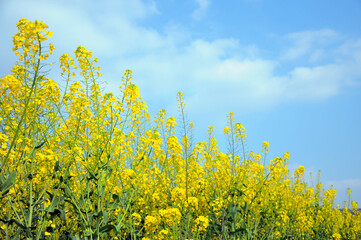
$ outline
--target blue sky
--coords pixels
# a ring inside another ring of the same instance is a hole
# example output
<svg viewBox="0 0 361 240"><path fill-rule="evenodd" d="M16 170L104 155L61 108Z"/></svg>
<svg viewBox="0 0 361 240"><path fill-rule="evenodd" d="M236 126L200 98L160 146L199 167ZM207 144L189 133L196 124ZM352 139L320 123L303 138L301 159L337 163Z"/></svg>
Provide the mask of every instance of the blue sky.
<svg viewBox="0 0 361 240"><path fill-rule="evenodd" d="M313 172L314 176L321 169L321 180L326 188L332 185L339 190L337 200L338 204L346 199L346 188L352 187L354 200L361 203L361 28L361 2L357 0L340 1L332 0L311 1L251 0L218 1L212 0L157 1L141 0L96 1L2 0L0 4L0 72L2 77L9 72L17 59L11 50L12 44L11 36L16 32L16 23L21 18L44 20L54 33L52 40L56 48L55 55L57 59L64 52L73 52L78 45L83 45L98 57L104 78L109 84L105 91L113 91L119 85L123 71L128 68L134 71L134 80L153 114L164 107L170 115L178 116L176 108L176 92L182 91L185 97L189 120L195 123L195 140L204 141L207 127L213 124L220 145L226 151L225 138L222 133L228 111L233 111L237 121L245 126L247 134L247 149L260 152L263 140L270 141L271 149L268 159L282 155L287 151L291 153L290 170L304 164L307 172ZM54 75L54 80L59 80L60 76Z"/></svg>

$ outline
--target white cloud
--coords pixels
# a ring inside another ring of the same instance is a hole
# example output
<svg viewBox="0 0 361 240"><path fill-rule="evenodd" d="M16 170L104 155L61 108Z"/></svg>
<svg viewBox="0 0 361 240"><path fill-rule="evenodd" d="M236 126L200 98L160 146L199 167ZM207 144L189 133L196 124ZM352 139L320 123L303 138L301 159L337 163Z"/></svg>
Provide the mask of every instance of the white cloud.
<svg viewBox="0 0 361 240"><path fill-rule="evenodd" d="M257 54L257 46L241 46L237 39L227 38L210 41L199 39L191 39L187 30L175 24L165 26L164 30L145 28L136 21L158 13L154 3L145 3L139 0L126 4L130 1L106 1L101 4L93 1L91 5L79 2L71 6L69 1L62 2L36 1L31 2L18 0L7 2L1 12L1 22L13 21L21 17L32 18L33 15L46 22L54 32L54 41L58 53L71 52L80 44L92 50L104 65L102 65L104 76L110 84L110 91L119 83L120 75L125 68L134 69L134 76L141 88L142 94L156 102L164 105L174 100L177 91L183 91L187 97L188 105L194 112L220 111L240 109L247 111L268 108L284 102L322 100L337 95L344 86L357 84L361 74L361 40L352 40L339 42L340 34L332 30L306 31L289 34L285 37L293 46L286 49L283 59L294 59L305 56L316 61L326 55L325 46L329 44L336 44L328 63L315 63L310 66L295 66L282 73L277 73L277 69L283 61L278 59L264 59ZM199 9L207 9L209 1L198 1ZM224 116L223 112L219 115Z"/></svg>
<svg viewBox="0 0 361 240"><path fill-rule="evenodd" d="M285 92L287 98L291 99L302 100L312 100L325 99L336 95L339 91L343 81L346 76L345 73L346 67L334 64L319 66L311 68L303 67L299 67L290 72L288 81L286 82L288 91Z"/></svg>
<svg viewBox="0 0 361 240"><path fill-rule="evenodd" d="M354 40L349 40L345 42L337 49L336 53L339 55L337 60L340 61L347 61L350 57L354 58L356 62L361 62L361 39L358 39Z"/></svg>
<svg viewBox="0 0 361 240"><path fill-rule="evenodd" d="M310 54L310 60L315 61L321 58L326 53L322 48L338 39L340 37L338 33L333 30L329 29L323 29L316 31L305 31L292 33L288 34L284 37L285 39L293 42L293 46L285 51L281 57L285 60L293 60L304 56Z"/></svg>
<svg viewBox="0 0 361 240"><path fill-rule="evenodd" d="M202 19L205 15L207 10L210 3L210 1L208 0L195 0L195 1L199 7L193 11L192 16L193 19L198 20Z"/></svg>
<svg viewBox="0 0 361 240"><path fill-rule="evenodd" d="M143 29L139 27L134 30L135 26L133 22L137 19L143 18L158 12L153 2L146 4L139 0L131 1L111 1L109 0L100 2L94 1L76 1L54 2L41 0L32 2L20 0L16 0L7 2L2 12L12 12L10 17L16 21L22 16L31 20L35 20L33 16L40 20L44 21L53 29L57 29L54 33L54 41L58 41L63 49L73 49L80 45L85 45L90 49L102 54L109 54L114 53L114 48L123 53L127 51L126 49L132 50L138 47L141 40L143 40L143 48L153 44L161 44L154 31Z"/></svg>

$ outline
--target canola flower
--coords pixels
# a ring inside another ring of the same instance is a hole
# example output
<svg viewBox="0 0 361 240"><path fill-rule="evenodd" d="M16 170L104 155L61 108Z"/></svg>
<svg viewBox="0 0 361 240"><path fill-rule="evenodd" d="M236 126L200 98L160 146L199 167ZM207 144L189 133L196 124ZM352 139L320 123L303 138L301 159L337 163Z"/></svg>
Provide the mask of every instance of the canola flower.
<svg viewBox="0 0 361 240"><path fill-rule="evenodd" d="M152 119L136 85L132 81L132 71L126 69L117 93L101 93L99 80L102 76L93 52L80 45L74 52L74 57L65 52L59 59L61 72L59 77L63 79L62 90L57 82L47 77L42 69L50 67L46 60L54 53L55 46L48 41L52 34L44 22L21 19L17 25L19 32L13 36L14 51L19 60L9 74L0 79L0 239L247 239L361 239L361 218L357 203L351 200L351 189L341 211L333 207L337 191L333 189L323 189L321 182L314 187L307 185L304 176L305 169L302 165L292 173L288 170L290 155L287 151L282 157L266 160L271 145L267 142L262 143L261 153L245 152L246 131L242 124L235 122L234 113L229 113L224 131L229 143L228 152L222 152L214 136L214 128L209 126L205 141L194 143L192 139L194 124L187 122L184 116L185 104L182 92L177 94L178 108L182 116L179 122L162 110Z"/></svg>

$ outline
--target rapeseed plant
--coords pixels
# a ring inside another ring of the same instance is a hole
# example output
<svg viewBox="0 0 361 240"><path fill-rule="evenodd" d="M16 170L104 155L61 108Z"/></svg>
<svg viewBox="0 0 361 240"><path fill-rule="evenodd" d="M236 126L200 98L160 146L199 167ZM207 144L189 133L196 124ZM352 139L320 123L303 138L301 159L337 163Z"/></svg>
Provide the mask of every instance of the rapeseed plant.
<svg viewBox="0 0 361 240"><path fill-rule="evenodd" d="M66 53L59 58L61 74L66 86L62 91L56 82L46 77L42 69L49 66L46 61L56 48L48 40L52 34L44 22L21 19L17 25L19 32L13 36L14 50L18 60L10 74L0 78L0 210L0 239L243 239L361 239L361 215L356 202L351 201L351 189L348 193L349 200L341 211L333 207L337 190L323 188L320 182L314 187L307 185L304 177L305 169L302 165L292 173L288 170L290 155L287 151L283 156L268 160L266 158L271 146L268 142L263 142L261 154L245 151L246 131L242 124L235 122L234 113L229 113L224 131L229 143L228 151L222 153L214 136L214 128L209 126L205 141L195 143L192 139L194 124L186 121L183 93L177 93L178 106L181 118L179 127L176 119L162 110L152 119L136 85L132 81L132 71L126 70L117 94L100 92L99 80L102 76L93 52L80 45L74 52L74 57Z"/></svg>

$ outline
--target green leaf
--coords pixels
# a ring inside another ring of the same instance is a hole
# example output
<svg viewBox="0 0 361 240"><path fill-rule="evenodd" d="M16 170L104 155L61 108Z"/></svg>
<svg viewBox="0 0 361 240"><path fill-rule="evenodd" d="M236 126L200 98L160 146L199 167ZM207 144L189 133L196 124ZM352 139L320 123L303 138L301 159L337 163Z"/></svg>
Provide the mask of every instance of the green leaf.
<svg viewBox="0 0 361 240"><path fill-rule="evenodd" d="M100 232L102 233L111 232L109 231L114 230L115 233L117 230L115 226L111 224L107 224L109 225L106 225L100 228Z"/></svg>
<svg viewBox="0 0 361 240"><path fill-rule="evenodd" d="M245 193L241 190L239 189L236 189L237 193L238 193L237 196L241 196Z"/></svg>
<svg viewBox="0 0 361 240"><path fill-rule="evenodd" d="M115 202L119 202L120 201L119 196L120 195L114 194L113 193L112 198L113 198Z"/></svg>
<svg viewBox="0 0 361 240"><path fill-rule="evenodd" d="M49 206L47 210L49 211L53 211L58 204L59 202L59 198L55 196L52 200L50 205Z"/></svg>
<svg viewBox="0 0 361 240"><path fill-rule="evenodd" d="M247 232L246 228L242 227L239 228L234 231L231 231L230 234L233 235L240 232L240 233L244 234L243 233Z"/></svg>
<svg viewBox="0 0 361 240"><path fill-rule="evenodd" d="M98 213L94 214L94 219L95 219L99 218L103 216L103 211L99 211Z"/></svg>
<svg viewBox="0 0 361 240"><path fill-rule="evenodd" d="M108 221L108 217L109 213L107 211L103 211L103 220L106 224Z"/></svg>
<svg viewBox="0 0 361 240"><path fill-rule="evenodd" d="M6 178L2 176L2 179L4 179L4 181L1 181L0 188L1 193L4 195L6 194L6 193L15 183L16 173L17 175L16 171L14 171Z"/></svg>
<svg viewBox="0 0 361 240"><path fill-rule="evenodd" d="M57 161L56 162L54 168L54 172L60 171L61 169L59 164L59 160Z"/></svg>

